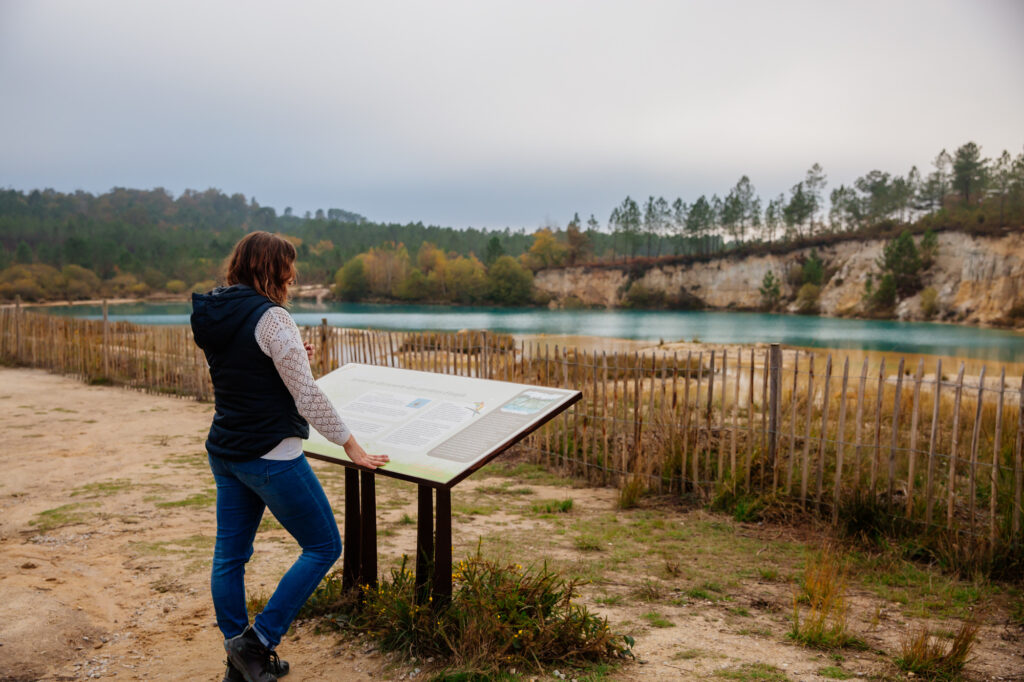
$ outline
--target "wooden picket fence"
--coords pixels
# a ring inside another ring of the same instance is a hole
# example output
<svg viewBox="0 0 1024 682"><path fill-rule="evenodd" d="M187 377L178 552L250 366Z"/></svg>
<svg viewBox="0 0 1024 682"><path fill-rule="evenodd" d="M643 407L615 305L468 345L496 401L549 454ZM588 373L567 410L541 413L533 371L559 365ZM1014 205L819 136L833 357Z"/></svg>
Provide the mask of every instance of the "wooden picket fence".
<svg viewBox="0 0 1024 682"><path fill-rule="evenodd" d="M706 500L723 493L783 496L836 522L850 500L867 500L927 529L952 529L990 543L1021 544L1024 425L1024 377L991 376L984 367L973 377L966 376L963 362L947 377L940 360L934 368L864 360L859 368L830 354L770 346L738 349L707 347L701 351L628 353L597 351L512 340L510 336L485 332L397 332L335 328L322 325L302 328L303 337L318 348L312 363L315 376L354 362L581 390L583 400L517 446L535 461L602 485L636 485L665 494L693 495ZM213 395L205 360L187 327L152 326L51 316L9 307L0 309L0 359L71 375L93 383L115 383L140 390L211 400Z"/></svg>

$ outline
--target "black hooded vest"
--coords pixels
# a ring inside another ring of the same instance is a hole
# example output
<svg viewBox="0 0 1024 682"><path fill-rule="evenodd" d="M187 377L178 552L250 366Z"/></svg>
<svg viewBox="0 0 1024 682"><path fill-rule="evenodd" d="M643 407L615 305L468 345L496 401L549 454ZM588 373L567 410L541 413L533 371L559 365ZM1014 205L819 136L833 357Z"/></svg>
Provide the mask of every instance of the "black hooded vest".
<svg viewBox="0 0 1024 682"><path fill-rule="evenodd" d="M250 287L239 284L215 289L208 294L193 294L191 324L196 344L204 351L208 362L215 395L215 413L206 444L207 450L211 455L234 461L246 461L260 458L286 437L308 438L309 424L299 415L294 401L269 357L263 353L255 339L255 329L262 315L276 304Z"/></svg>

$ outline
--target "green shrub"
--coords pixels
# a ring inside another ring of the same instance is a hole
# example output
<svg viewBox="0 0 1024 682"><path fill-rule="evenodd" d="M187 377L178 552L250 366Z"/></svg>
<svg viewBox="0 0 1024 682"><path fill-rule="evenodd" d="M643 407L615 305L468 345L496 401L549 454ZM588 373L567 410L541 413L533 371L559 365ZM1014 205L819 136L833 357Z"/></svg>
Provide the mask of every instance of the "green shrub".
<svg viewBox="0 0 1024 682"><path fill-rule="evenodd" d="M781 296L780 282L775 276L773 272L769 269L766 273L759 288L759 292L761 296L761 304L764 309L771 311L777 307Z"/></svg>
<svg viewBox="0 0 1024 682"><path fill-rule="evenodd" d="M16 264L0 272L0 298L7 299L13 299L18 296L27 301L39 301L57 298L62 295L65 283L59 271L50 266L42 264Z"/></svg>
<svg viewBox="0 0 1024 682"><path fill-rule="evenodd" d="M869 303L872 310L879 311L889 311L893 309L897 300L897 290L895 277L890 273L887 272L882 275L878 282L877 286L869 297Z"/></svg>
<svg viewBox="0 0 1024 682"><path fill-rule="evenodd" d="M369 294L369 283L362 258L357 255L345 263L338 271L335 276L334 294L344 300L357 301Z"/></svg>
<svg viewBox="0 0 1024 682"><path fill-rule="evenodd" d="M656 289L650 288L638 281L632 283L626 292L623 301L624 307L635 308L659 308L665 306L665 295L663 291Z"/></svg>
<svg viewBox="0 0 1024 682"><path fill-rule="evenodd" d="M814 314L818 312L818 300L821 290L820 286L810 283L802 285L798 292L796 304L798 312L802 314Z"/></svg>
<svg viewBox="0 0 1024 682"><path fill-rule="evenodd" d="M195 283L191 288L191 292L196 293L207 293L216 287L217 283L213 280L203 280Z"/></svg>
<svg viewBox="0 0 1024 682"><path fill-rule="evenodd" d="M187 284L184 281L177 279L168 280L165 286L166 291L173 294L180 294L185 292L188 288Z"/></svg>
<svg viewBox="0 0 1024 682"><path fill-rule="evenodd" d="M93 298L97 296L101 289L101 279L92 271L76 264L70 264L62 267L61 274L63 286L62 297L68 300L77 300Z"/></svg>
<svg viewBox="0 0 1024 682"><path fill-rule="evenodd" d="M816 250L812 249L806 260L804 262L801 269L801 284L812 284L820 287L824 281L825 275L823 262L818 256Z"/></svg>
<svg viewBox="0 0 1024 682"><path fill-rule="evenodd" d="M938 253L938 242L936 233L929 228L924 233L920 241L919 250L922 269L927 270L932 266Z"/></svg>
<svg viewBox="0 0 1024 682"><path fill-rule="evenodd" d="M935 316L938 311L937 292L933 287L927 287L920 293L920 304L922 313L925 318L929 319Z"/></svg>
<svg viewBox="0 0 1024 682"><path fill-rule="evenodd" d="M429 288L426 276L418 269L415 268L410 270L404 279L395 287L395 297L401 300L410 301L416 301L421 300L427 297L429 293Z"/></svg>
<svg viewBox="0 0 1024 682"><path fill-rule="evenodd" d="M145 282L140 282L135 275L128 273L122 273L104 282L103 287L105 294L114 297L138 297L147 295L149 292L149 287Z"/></svg>
<svg viewBox="0 0 1024 682"><path fill-rule="evenodd" d="M568 513L573 508L573 500L569 498L562 500L546 500L534 503L531 506L532 511L536 513L552 514L555 513Z"/></svg>
<svg viewBox="0 0 1024 682"><path fill-rule="evenodd" d="M922 268L922 260L909 230L904 230L897 238L887 243L883 249L883 254L877 264L883 275L892 275L896 293L900 296L910 296L920 288L920 272Z"/></svg>
<svg viewBox="0 0 1024 682"><path fill-rule="evenodd" d="M633 476L623 484L619 492L618 505L620 509L628 509L636 507L640 499L646 490L646 486L643 480L640 476Z"/></svg>
<svg viewBox="0 0 1024 682"><path fill-rule="evenodd" d="M631 654L632 639L611 632L607 621L576 602L579 583L563 578L545 566L525 569L518 565L503 564L483 558L479 552L454 566L452 601L439 609L431 603L416 604L414 577L404 562L374 590L366 589L363 606L346 621L378 640L383 649L423 659L433 657L447 670L491 676L512 668L535 671L549 664L576 665L614 660Z"/></svg>
<svg viewBox="0 0 1024 682"><path fill-rule="evenodd" d="M487 271L487 296L491 301L500 305L525 305L530 303L533 290L533 274L512 256L504 255L497 258Z"/></svg>

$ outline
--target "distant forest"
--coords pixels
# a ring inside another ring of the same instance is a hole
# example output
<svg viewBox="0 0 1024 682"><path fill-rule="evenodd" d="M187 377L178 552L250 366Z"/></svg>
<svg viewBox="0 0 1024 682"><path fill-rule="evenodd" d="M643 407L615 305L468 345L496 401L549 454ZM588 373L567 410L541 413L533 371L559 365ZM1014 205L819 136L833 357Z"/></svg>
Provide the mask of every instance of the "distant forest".
<svg viewBox="0 0 1024 682"><path fill-rule="evenodd" d="M689 201L650 196L645 202L626 197L603 224L592 213L585 222L576 213L566 226L550 225L528 234L525 230L457 229L430 225L376 223L337 207L296 216L289 207L281 213L241 194L187 190L176 198L164 189L142 190L118 188L97 196L84 192L0 190L0 298L32 300L144 295L164 291L177 294L210 287L216 281L233 244L248 231L266 230L283 234L297 244L301 282L333 284L339 297L517 303L529 302L520 285L513 296L501 290L497 280L549 267L631 261L636 263L709 257L729 250L744 252L774 251L850 238L893 235L906 226L919 233L925 230L962 229L971 232L993 232L1024 226L1024 154L984 158L977 144L969 141L950 154L942 150L924 173L913 167L904 176L873 170L851 183L828 190L825 172L817 163L786 193L763 201L746 175L722 196L701 196ZM446 279L449 268L463 273L461 284ZM497 261L503 262L489 285L482 284Z"/></svg>

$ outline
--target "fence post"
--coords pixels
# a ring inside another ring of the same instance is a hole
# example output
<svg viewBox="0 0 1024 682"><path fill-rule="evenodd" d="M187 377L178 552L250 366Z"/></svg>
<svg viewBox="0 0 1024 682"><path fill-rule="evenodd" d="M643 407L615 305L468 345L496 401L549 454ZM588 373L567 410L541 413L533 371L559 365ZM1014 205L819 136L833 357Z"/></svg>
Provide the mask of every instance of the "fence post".
<svg viewBox="0 0 1024 682"><path fill-rule="evenodd" d="M999 470L999 455L1002 444L1002 427L1005 390L1005 367L1003 367L999 379L999 393L996 412L990 475L990 505L989 546L990 552L994 550L997 536L997 521Z"/></svg>
<svg viewBox="0 0 1024 682"><path fill-rule="evenodd" d="M103 369L104 379L110 379L109 364L109 330L108 307L108 301L103 298L102 305L103 331L102 347Z"/></svg>
<svg viewBox="0 0 1024 682"><path fill-rule="evenodd" d="M20 295L15 295L15 302L14 325L14 355L16 364L21 362L21 322L22 312Z"/></svg>
<svg viewBox="0 0 1024 682"><path fill-rule="evenodd" d="M767 446L767 459L766 466L770 467L773 472L773 488L775 487L776 455L778 437L780 402L781 404L781 377L782 355L780 343L772 343L770 347L769 360L770 385L769 402L769 438Z"/></svg>
<svg viewBox="0 0 1024 682"><path fill-rule="evenodd" d="M902 387L905 363L905 358L901 357L898 366L892 420L892 432L888 464L887 499L887 511L892 512L893 500L895 492L895 481L896 451L898 446L899 432L899 423L902 399Z"/></svg>
<svg viewBox="0 0 1024 682"><path fill-rule="evenodd" d="M488 352L488 337L487 330L483 330L481 333L481 342L482 346L481 355L481 362L479 363L477 376L480 378L489 379L490 377L489 359Z"/></svg>
<svg viewBox="0 0 1024 682"><path fill-rule="evenodd" d="M327 318L322 318L320 328L320 372L321 376L325 374L329 371L328 361L329 351L327 344L328 336Z"/></svg>
<svg viewBox="0 0 1024 682"><path fill-rule="evenodd" d="M1024 456L1022 452L1024 448L1024 375L1022 375L1019 394L1018 411L1018 421L1014 452L1014 503L1011 511L1012 515L1012 536L1014 543L1018 541L1020 532L1022 507L1022 491L1024 480Z"/></svg>

